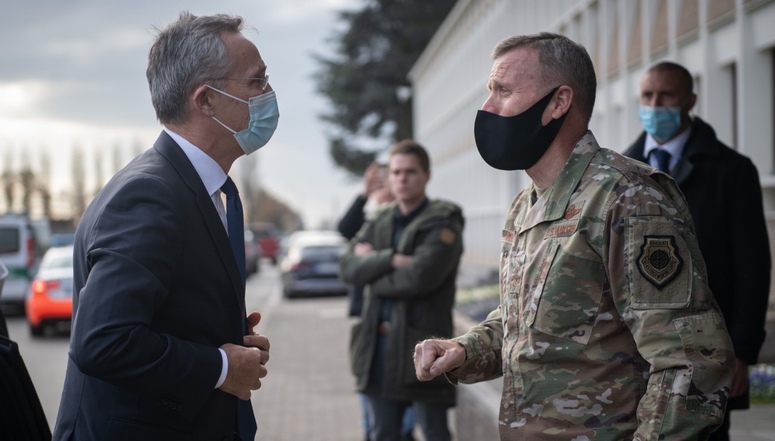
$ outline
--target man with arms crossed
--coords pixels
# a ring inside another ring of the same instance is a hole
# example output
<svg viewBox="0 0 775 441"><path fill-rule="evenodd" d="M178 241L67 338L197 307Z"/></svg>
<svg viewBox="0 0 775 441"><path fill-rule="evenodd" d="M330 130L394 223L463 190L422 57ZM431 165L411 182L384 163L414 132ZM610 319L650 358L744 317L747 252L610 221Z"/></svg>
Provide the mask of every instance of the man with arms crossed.
<svg viewBox="0 0 775 441"><path fill-rule="evenodd" d="M353 329L351 352L358 390L366 395L373 419L372 441L399 441L402 431L404 411L409 406L414 406L415 420L420 427L426 441L447 441L451 439L447 421L447 410L457 402L454 387L443 379L421 384L415 376L411 350L417 341L434 336L451 337L453 328L452 313L456 288L456 274L462 250L463 215L460 208L451 202L428 198L424 190L430 177L430 161L427 153L421 145L410 139L394 144L390 151L388 182L396 202L380 209L361 229L351 241L348 251L341 259L341 273L347 282L365 286L362 319Z"/></svg>

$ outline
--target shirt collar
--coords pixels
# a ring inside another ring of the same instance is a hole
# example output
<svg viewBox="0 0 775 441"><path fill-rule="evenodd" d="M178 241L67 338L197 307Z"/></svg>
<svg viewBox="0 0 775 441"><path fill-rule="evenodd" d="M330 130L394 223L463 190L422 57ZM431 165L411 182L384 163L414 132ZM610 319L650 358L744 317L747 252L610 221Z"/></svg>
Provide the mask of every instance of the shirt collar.
<svg viewBox="0 0 775 441"><path fill-rule="evenodd" d="M644 148L644 157L649 158L651 151L657 148L660 148L669 152L672 158L681 158L683 149L691 133L691 125L676 137L663 144L659 144L653 137L653 136L647 133Z"/></svg>
<svg viewBox="0 0 775 441"><path fill-rule="evenodd" d="M227 175L214 159L209 156L193 144L178 134L165 127L163 130L179 145L192 164L203 183L210 196L216 193L227 179Z"/></svg>

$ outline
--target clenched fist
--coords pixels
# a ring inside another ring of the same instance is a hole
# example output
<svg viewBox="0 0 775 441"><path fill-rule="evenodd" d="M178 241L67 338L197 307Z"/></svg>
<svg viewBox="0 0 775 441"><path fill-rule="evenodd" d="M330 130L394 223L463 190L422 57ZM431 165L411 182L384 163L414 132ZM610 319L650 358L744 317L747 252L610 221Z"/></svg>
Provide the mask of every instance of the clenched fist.
<svg viewBox="0 0 775 441"><path fill-rule="evenodd" d="M462 365L466 358L466 352L463 346L456 342L448 340L433 339L421 341L415 347L414 361L417 379L421 381L429 381L436 377Z"/></svg>

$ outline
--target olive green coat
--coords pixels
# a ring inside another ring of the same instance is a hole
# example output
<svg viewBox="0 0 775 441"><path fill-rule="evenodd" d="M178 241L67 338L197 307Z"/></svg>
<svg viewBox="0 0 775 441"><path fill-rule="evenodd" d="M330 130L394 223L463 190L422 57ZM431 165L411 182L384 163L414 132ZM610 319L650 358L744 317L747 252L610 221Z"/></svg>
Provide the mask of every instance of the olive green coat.
<svg viewBox="0 0 775 441"><path fill-rule="evenodd" d="M351 360L359 391L364 391L367 386L378 337L378 330L383 299L393 298L391 325L388 335L382 389L382 398L409 401L421 401L453 406L456 398L455 387L442 377L430 382L419 382L416 378L413 362L414 347L417 342L430 337L451 337L453 330L452 310L455 298L457 269L462 251L462 233L464 221L460 207L452 203L433 199L404 230L395 251L392 247L393 222L396 205L392 204L380 210L371 221L367 222L351 241L348 251L341 259L341 276L349 283L366 286L363 311L360 322L353 327L351 338ZM394 253L410 255L414 258L412 265L394 270L391 262ZM353 252L354 244L366 242L372 245L375 251L367 256L356 256Z"/></svg>

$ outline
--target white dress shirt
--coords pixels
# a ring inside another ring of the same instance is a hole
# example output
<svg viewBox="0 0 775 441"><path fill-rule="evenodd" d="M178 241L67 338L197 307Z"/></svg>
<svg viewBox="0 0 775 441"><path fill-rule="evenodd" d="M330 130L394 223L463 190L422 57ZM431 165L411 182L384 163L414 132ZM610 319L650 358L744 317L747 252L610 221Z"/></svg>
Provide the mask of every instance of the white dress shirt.
<svg viewBox="0 0 775 441"><path fill-rule="evenodd" d="M216 161L206 154L200 149L187 140L171 130L165 127L163 130L178 144L193 166L203 183L220 217L224 227L228 235L226 212L220 188L225 182L228 176ZM221 374L215 386L217 390L225 381L228 370L228 359L224 350L219 348L223 362Z"/></svg>

